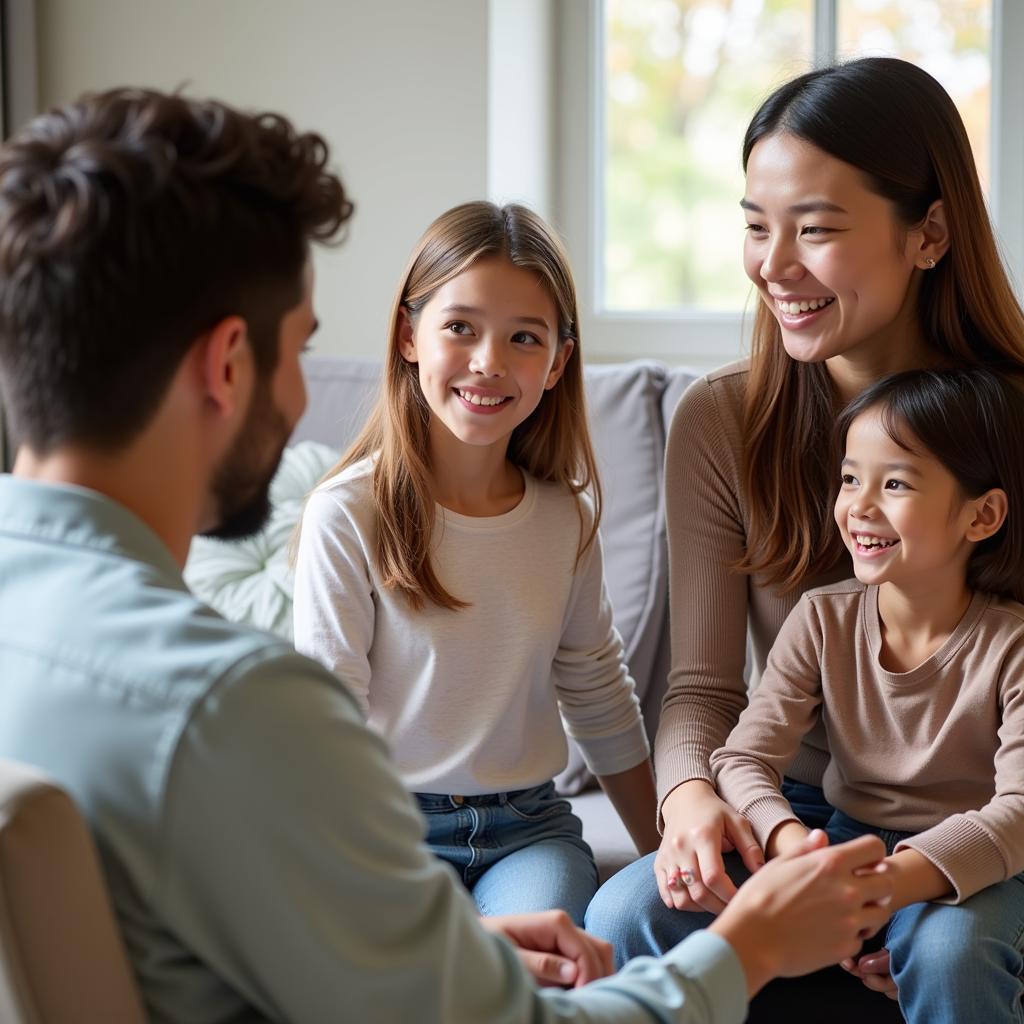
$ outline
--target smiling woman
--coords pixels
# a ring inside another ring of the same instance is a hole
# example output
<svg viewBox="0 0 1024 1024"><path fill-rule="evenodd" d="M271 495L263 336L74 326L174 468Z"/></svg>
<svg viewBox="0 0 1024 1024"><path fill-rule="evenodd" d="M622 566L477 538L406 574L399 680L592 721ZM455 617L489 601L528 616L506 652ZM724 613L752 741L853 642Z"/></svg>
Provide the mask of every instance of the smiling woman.
<svg viewBox="0 0 1024 1024"><path fill-rule="evenodd" d="M748 215L743 267L777 322L786 355L805 364L837 358L829 366L841 394L855 394L866 373L876 377L925 356L916 304L922 281L915 269L933 268L946 252L948 240L943 204L936 199L917 223L905 225L894 222L892 202L870 187L861 170L795 135L785 131L767 135L753 146L748 157L746 195L741 204Z"/></svg>

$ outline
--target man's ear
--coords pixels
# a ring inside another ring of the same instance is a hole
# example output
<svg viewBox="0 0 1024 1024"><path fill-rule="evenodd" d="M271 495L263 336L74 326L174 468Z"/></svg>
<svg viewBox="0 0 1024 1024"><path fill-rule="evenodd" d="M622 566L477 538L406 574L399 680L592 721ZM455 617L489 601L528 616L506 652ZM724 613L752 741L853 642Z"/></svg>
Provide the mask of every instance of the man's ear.
<svg viewBox="0 0 1024 1024"><path fill-rule="evenodd" d="M966 539L973 542L980 542L996 534L1005 521L1008 509L1007 494L1000 488L994 488L970 502L974 509L974 517L967 529Z"/></svg>
<svg viewBox="0 0 1024 1024"><path fill-rule="evenodd" d="M561 377L570 358L574 350L574 341L570 338L565 338L559 348L547 377L545 384L545 390L551 390Z"/></svg>
<svg viewBox="0 0 1024 1024"><path fill-rule="evenodd" d="M404 359L411 363L416 363L418 359L413 325L407 311L404 307L399 307L397 325L399 349Z"/></svg>
<svg viewBox="0 0 1024 1024"><path fill-rule="evenodd" d="M219 416L230 417L245 400L251 385L253 355L249 345L246 321L239 316L233 315L221 320L197 342L201 347L199 363L205 397L214 406Z"/></svg>

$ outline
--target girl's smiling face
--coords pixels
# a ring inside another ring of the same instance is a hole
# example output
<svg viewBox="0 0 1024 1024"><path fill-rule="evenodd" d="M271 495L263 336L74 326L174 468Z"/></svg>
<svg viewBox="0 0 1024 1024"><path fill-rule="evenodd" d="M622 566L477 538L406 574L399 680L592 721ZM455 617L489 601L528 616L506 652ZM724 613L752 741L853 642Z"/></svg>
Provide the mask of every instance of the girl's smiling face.
<svg viewBox="0 0 1024 1024"><path fill-rule="evenodd" d="M803 363L842 358L887 372L909 362L921 341L916 309L923 231L903 229L890 201L870 190L861 171L792 135L783 133L766 136L754 145L748 160L743 206L748 224L744 249L744 268L779 324L786 353Z"/></svg>
<svg viewBox="0 0 1024 1024"><path fill-rule="evenodd" d="M413 325L407 318L401 327L400 344L403 358L417 365L421 389L430 409L432 436L438 429L464 443L476 446L501 445L503 453L514 429L531 415L547 390L555 386L573 349L573 341L560 339L557 308L540 275L514 265L503 257L483 258L441 286L420 311Z"/></svg>
<svg viewBox="0 0 1024 1024"><path fill-rule="evenodd" d="M846 546L852 554L855 574L860 581L871 584L892 583L931 588L963 584L973 544L969 538L976 515L975 502L968 499L955 478L938 459L926 452L908 451L896 443L888 432L877 409L868 409L854 419L848 431L842 469L842 486L833 511Z"/></svg>

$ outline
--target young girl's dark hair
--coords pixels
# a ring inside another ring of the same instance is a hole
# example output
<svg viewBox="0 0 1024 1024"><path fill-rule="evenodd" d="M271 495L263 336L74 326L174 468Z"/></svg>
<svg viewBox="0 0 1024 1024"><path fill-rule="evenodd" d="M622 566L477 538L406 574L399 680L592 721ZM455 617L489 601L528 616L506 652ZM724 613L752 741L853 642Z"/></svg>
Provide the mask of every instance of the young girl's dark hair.
<svg viewBox="0 0 1024 1024"><path fill-rule="evenodd" d="M910 453L932 455L954 476L966 498L975 498L993 488L1001 488L1007 495L1008 512L1004 524L994 535L977 544L969 562L967 581L970 588L1024 602L1024 459L1020 448L1024 437L1024 393L1008 379L984 368L916 370L886 376L862 392L841 412L836 425L836 440L840 459L852 421L867 410L878 410L883 427L893 442Z"/></svg>

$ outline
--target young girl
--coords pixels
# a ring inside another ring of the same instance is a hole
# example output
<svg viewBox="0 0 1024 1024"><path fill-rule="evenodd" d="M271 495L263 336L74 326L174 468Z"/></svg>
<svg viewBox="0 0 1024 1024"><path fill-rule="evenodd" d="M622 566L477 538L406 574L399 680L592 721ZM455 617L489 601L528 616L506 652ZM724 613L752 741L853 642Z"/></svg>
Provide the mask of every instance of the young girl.
<svg viewBox="0 0 1024 1024"><path fill-rule="evenodd" d="M597 885L596 867L577 820L550 781L567 763L566 730L576 739L641 851L657 846L653 781L639 708L606 595L599 538L600 490L586 421L574 285L563 247L541 220L524 207L476 202L453 208L430 226L414 252L394 304L381 398L362 435L310 497L303 518L296 565L295 638L298 649L323 661L352 687L374 727L382 733L428 820L428 841L436 853L454 867L486 915L562 907L579 924Z"/></svg>
<svg viewBox="0 0 1024 1024"><path fill-rule="evenodd" d="M894 882L893 913L886 936L901 1009L909 1024L1020 1021L1024 861L1024 491L1019 445L1024 435L1024 397L1011 382L981 370L912 371L887 377L863 392L841 415L837 428L845 454L834 515L857 578L805 593L778 636L762 680L725 744L710 759L719 795L747 819L769 857L791 851L809 832L779 788L785 772L820 713L832 755L822 785L832 811L826 829L833 843L871 832L883 837Z"/></svg>

